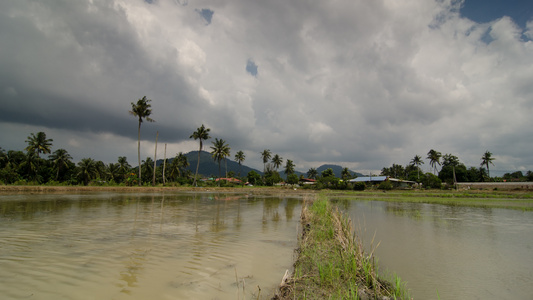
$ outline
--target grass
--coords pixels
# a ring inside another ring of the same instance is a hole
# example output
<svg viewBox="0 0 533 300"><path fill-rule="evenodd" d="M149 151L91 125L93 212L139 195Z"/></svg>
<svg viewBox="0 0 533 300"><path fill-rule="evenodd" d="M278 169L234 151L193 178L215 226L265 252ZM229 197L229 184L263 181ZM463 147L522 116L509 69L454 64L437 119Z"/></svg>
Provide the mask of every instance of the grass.
<svg viewBox="0 0 533 300"><path fill-rule="evenodd" d="M386 296L390 299L409 299L404 285L397 276L394 283L390 283L379 276L374 259L373 252L369 254L365 253L360 240L355 235L351 220L340 213L329 201L326 196L322 195L313 203L304 205L302 213L302 234L299 240L298 257L295 263L292 276L284 280L276 299L382 299Z"/></svg>
<svg viewBox="0 0 533 300"><path fill-rule="evenodd" d="M430 190L411 190L407 191L403 190L396 190L384 192L372 190L373 191L329 191L327 195L336 199L341 199L378 201L397 202L424 203L439 204L457 206L484 207L485 208L504 208L528 211L533 211L533 192L529 191L478 191L472 190L468 191Z"/></svg>

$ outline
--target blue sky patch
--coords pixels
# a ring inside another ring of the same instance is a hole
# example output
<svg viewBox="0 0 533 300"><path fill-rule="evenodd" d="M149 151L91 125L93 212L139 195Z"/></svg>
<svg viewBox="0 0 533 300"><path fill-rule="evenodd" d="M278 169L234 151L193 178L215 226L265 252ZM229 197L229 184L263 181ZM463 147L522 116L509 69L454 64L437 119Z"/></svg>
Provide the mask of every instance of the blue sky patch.
<svg viewBox="0 0 533 300"><path fill-rule="evenodd" d="M529 0L465 0L460 12L462 16L479 23L486 23L500 18L504 16L508 16L512 18L515 23L523 29L524 29L528 20L533 20L533 1Z"/></svg>
<svg viewBox="0 0 533 300"><path fill-rule="evenodd" d="M246 71L250 74L255 77L257 77L258 71L258 67L254 61L250 59L248 59L246 66Z"/></svg>
<svg viewBox="0 0 533 300"><path fill-rule="evenodd" d="M198 10L200 9L196 9L196 11L207 23L207 25L211 24L212 19L214 12L213 10L207 9L203 8L205 9Z"/></svg>

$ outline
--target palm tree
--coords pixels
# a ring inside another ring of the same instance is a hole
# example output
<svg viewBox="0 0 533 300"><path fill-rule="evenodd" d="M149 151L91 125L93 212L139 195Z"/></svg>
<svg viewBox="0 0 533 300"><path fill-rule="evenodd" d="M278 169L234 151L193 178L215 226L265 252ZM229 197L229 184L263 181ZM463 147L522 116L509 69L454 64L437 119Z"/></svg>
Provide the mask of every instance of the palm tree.
<svg viewBox="0 0 533 300"><path fill-rule="evenodd" d="M265 149L261 154L264 165L264 173L266 173L266 163L270 160L271 156L271 151L269 149Z"/></svg>
<svg viewBox="0 0 533 300"><path fill-rule="evenodd" d="M56 174L56 180L58 180L59 174L62 166L65 167L70 163L72 158L70 154L64 149L57 149L50 157L54 167L55 168L57 169Z"/></svg>
<svg viewBox="0 0 533 300"><path fill-rule="evenodd" d="M113 180L115 183L121 177L120 174L120 167L119 163L109 163L106 167L106 173L107 177L109 180Z"/></svg>
<svg viewBox="0 0 533 300"><path fill-rule="evenodd" d="M178 160L178 156L176 156L172 161L169 168L169 174L170 178L174 180L178 177L181 177L181 172L180 167L181 169L179 158Z"/></svg>
<svg viewBox="0 0 533 300"><path fill-rule="evenodd" d="M176 157L178 165L180 177L181 175L181 171L186 168L190 165L188 161L187 156L184 155L183 152L179 152Z"/></svg>
<svg viewBox="0 0 533 300"><path fill-rule="evenodd" d="M436 175L437 168L436 167L437 163L440 167L440 159L442 155L441 153L435 150L431 149L428 153L427 159L431 160L430 161L430 164L434 171L435 175Z"/></svg>
<svg viewBox="0 0 533 300"><path fill-rule="evenodd" d="M481 159L482 160L481 165L482 166L484 166L484 164L487 168L488 177L490 178L490 175L489 164L495 165L491 162L496 159L492 157L492 153L490 151L486 151L483 155Z"/></svg>
<svg viewBox="0 0 533 300"><path fill-rule="evenodd" d="M83 158L78 164L78 176L83 180L84 184L84 185L88 185L89 181L92 179L96 178L98 175L98 170L96 161L95 161L91 158Z"/></svg>
<svg viewBox="0 0 533 300"><path fill-rule="evenodd" d="M147 157L146 159L142 161L142 170L144 170L144 173L143 171L146 180L149 181L150 177L150 174L152 174L154 170L154 162L152 158L151 157Z"/></svg>
<svg viewBox="0 0 533 300"><path fill-rule="evenodd" d="M244 155L243 151L238 151L235 155L235 159L239 164L239 178L241 175L242 163L245 159L245 153Z"/></svg>
<svg viewBox="0 0 533 300"><path fill-rule="evenodd" d="M132 102L132 110L128 112L138 118L138 158L139 186L141 186L141 169L140 146L140 134L141 126L143 119L149 122L154 122L154 120L150 118L151 112L152 114L151 104L148 103L153 100L147 99L145 95L144 97L138 100L136 104Z"/></svg>
<svg viewBox="0 0 533 300"><path fill-rule="evenodd" d="M420 166L421 164L425 164L424 163L422 159L419 155L415 155L415 157L409 163L417 168L417 175L418 181L420 180L419 176Z"/></svg>
<svg viewBox="0 0 533 300"><path fill-rule="evenodd" d="M40 181L39 170L40 159L36 153L34 152L30 152L24 157L24 161L21 162L19 166L21 170L23 170L26 175L30 180L39 182Z"/></svg>
<svg viewBox="0 0 533 300"><path fill-rule="evenodd" d="M283 158L281 157L277 154L272 158L272 162L276 170L277 171L280 166L281 166L283 162Z"/></svg>
<svg viewBox="0 0 533 300"><path fill-rule="evenodd" d="M193 183L194 186L197 186L197 182L198 172L200 161L200 154L202 150L203 144L202 140L206 140L210 138L209 133L210 129L205 127L203 123L202 126L198 128L197 129L190 137L190 138L194 138L194 140L199 140L199 146L198 159L197 164L196 171Z"/></svg>
<svg viewBox="0 0 533 300"><path fill-rule="evenodd" d="M315 179L316 179L317 174L318 176L318 170L317 172L316 168L310 168L307 173L308 178Z"/></svg>
<svg viewBox="0 0 533 300"><path fill-rule="evenodd" d="M287 179L289 175L294 173L294 170L295 166L292 160L287 160L284 169L285 173L287 177Z"/></svg>
<svg viewBox="0 0 533 300"><path fill-rule="evenodd" d="M46 154L51 152L50 147L52 146L51 142L53 141L52 139L48 139L46 138L46 134L43 132L38 132L36 136L33 132L30 136L29 135L26 141L28 143L28 147L25 148L26 151L36 153L38 158L40 157L39 154L42 153Z"/></svg>
<svg viewBox="0 0 533 300"><path fill-rule="evenodd" d="M341 177L343 180L347 180L351 178L352 175L350 171L350 170L346 167L342 169L341 173Z"/></svg>
<svg viewBox="0 0 533 300"><path fill-rule="evenodd" d="M213 159L218 162L219 170L219 187L220 185L220 177L221 179L220 171L221 169L220 164L221 160L226 158L226 157L230 155L229 153L230 149L228 145L223 139L220 139L216 138L211 147L212 151L211 152Z"/></svg>
<svg viewBox="0 0 533 300"><path fill-rule="evenodd" d="M127 162L127 158L123 156L119 156L118 159L119 173L122 177L122 180L124 180L127 176L131 168L131 165Z"/></svg>

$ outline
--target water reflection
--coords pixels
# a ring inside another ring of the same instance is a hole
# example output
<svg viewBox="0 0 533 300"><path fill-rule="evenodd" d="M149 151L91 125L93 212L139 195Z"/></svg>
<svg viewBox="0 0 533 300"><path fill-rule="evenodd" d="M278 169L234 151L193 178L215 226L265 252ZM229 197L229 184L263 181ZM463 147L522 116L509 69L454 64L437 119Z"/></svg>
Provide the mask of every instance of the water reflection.
<svg viewBox="0 0 533 300"><path fill-rule="evenodd" d="M263 296L276 286L286 269L291 267L293 250L296 245L297 228L301 206L301 199L245 195L197 193L179 194L103 194L3 196L0 201L0 293L9 299L32 296L37 299L82 299L88 297L106 299L143 299L147 298L188 299L235 299L237 295L248 298L257 291L257 285L261 286ZM236 274L240 283L237 291ZM247 282L245 291L241 282Z"/></svg>
<svg viewBox="0 0 533 300"><path fill-rule="evenodd" d="M380 246L375 250L381 269L395 272L406 281L415 299L494 299L530 299L533 295L533 256L531 256L533 229L533 213L513 210L490 208L478 208L415 203L402 203L371 201L352 201L350 208L346 210L359 227L366 246L369 246L375 233L374 246L380 240Z"/></svg>

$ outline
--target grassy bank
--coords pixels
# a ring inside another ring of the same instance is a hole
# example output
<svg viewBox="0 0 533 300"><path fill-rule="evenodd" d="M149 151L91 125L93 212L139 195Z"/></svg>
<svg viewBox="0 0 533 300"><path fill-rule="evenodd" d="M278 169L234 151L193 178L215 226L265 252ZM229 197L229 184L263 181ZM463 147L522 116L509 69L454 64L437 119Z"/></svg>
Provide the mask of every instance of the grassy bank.
<svg viewBox="0 0 533 300"><path fill-rule="evenodd" d="M529 191L475 191L431 190L394 190L385 192L374 190L372 191L332 191L328 192L328 196L332 199L342 199L364 201L376 201L399 202L438 204L456 206L482 207L485 208L500 208L515 209L529 211L533 211L533 192Z"/></svg>
<svg viewBox="0 0 533 300"><path fill-rule="evenodd" d="M379 276L374 260L373 253L364 253L362 243L355 235L351 220L343 215L329 203L327 197L321 196L314 203L305 205L302 212L302 234L299 241L298 256L291 276L284 278L279 293L275 299L395 299L408 299L407 294L399 278L390 283Z"/></svg>

